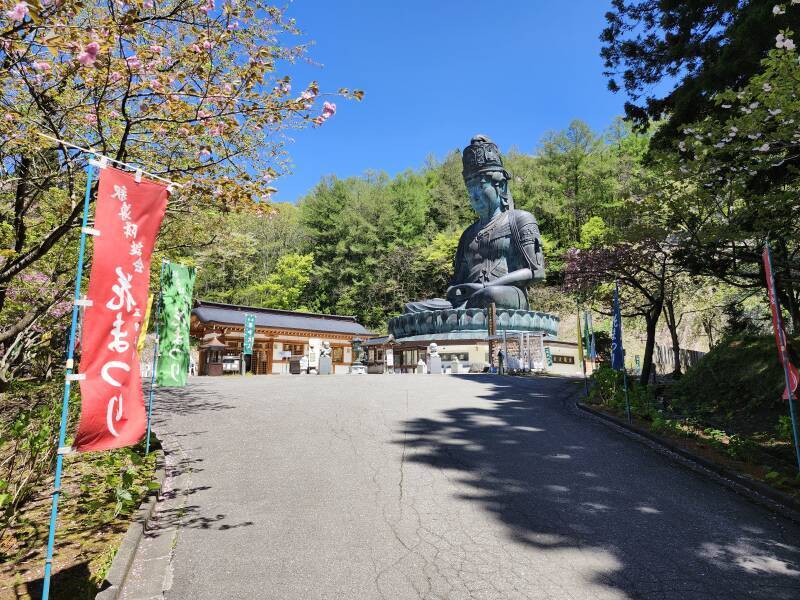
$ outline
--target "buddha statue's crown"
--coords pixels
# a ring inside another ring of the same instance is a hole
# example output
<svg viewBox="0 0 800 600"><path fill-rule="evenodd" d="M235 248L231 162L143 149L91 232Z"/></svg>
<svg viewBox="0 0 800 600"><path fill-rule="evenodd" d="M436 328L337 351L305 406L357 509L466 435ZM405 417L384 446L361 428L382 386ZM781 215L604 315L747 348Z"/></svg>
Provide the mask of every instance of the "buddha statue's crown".
<svg viewBox="0 0 800 600"><path fill-rule="evenodd" d="M509 174L504 168L501 156L497 145L484 135L477 135L472 138L469 146L464 149L462 159L463 169L462 173L465 178L475 174L490 171L502 171L508 180Z"/></svg>

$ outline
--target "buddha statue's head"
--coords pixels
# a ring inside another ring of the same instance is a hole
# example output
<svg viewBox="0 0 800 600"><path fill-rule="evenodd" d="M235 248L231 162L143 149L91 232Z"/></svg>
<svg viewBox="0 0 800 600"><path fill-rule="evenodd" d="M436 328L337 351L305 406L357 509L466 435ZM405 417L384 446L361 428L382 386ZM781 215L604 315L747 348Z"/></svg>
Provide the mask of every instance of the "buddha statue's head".
<svg viewBox="0 0 800 600"><path fill-rule="evenodd" d="M464 149L462 159L464 180L469 194L471 205L482 220L488 220L498 213L513 208L513 203L508 187L509 173L505 170L499 150L496 144L487 137L482 135L477 135L472 138L469 146Z"/></svg>

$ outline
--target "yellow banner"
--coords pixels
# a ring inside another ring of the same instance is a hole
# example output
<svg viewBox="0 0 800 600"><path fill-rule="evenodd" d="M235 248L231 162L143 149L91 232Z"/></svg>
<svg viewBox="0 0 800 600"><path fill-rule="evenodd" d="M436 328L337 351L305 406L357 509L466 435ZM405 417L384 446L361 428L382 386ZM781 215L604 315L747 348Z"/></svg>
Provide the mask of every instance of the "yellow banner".
<svg viewBox="0 0 800 600"><path fill-rule="evenodd" d="M142 324L139 335L137 346L137 351L140 355L144 347L150 316L152 303L153 299L153 295L149 294L144 318Z"/></svg>

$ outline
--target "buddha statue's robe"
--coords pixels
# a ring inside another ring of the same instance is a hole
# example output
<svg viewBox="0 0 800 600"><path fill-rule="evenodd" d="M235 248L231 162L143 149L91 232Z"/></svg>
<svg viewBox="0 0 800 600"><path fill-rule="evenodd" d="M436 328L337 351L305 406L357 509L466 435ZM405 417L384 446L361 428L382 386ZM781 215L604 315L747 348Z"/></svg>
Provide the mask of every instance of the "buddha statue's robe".
<svg viewBox="0 0 800 600"><path fill-rule="evenodd" d="M405 308L406 313L455 308L484 308L493 303L499 308L529 310L526 289L531 279L544 279L544 263L540 235L537 222L531 213L520 210L510 210L499 213L487 223L475 222L464 231L460 239L454 262L454 273L447 299L437 298L408 303ZM489 285L505 276L524 269L530 269L530 276L509 285ZM454 285L475 284L467 289L455 290Z"/></svg>

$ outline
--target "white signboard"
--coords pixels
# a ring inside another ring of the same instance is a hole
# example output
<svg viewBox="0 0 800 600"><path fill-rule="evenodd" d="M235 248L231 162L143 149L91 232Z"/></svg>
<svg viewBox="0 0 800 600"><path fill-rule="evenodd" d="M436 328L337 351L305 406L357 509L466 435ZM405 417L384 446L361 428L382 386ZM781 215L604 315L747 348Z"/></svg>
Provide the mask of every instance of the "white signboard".
<svg viewBox="0 0 800 600"><path fill-rule="evenodd" d="M545 369L546 359L544 351L543 336L540 334L534 334L532 337L531 344L532 364L533 370L543 371Z"/></svg>
<svg viewBox="0 0 800 600"><path fill-rule="evenodd" d="M391 349L387 349L385 354L386 358L386 366L389 367L393 367L393 350Z"/></svg>
<svg viewBox="0 0 800 600"><path fill-rule="evenodd" d="M313 369L317 369L319 366L319 359L320 351L322 347L322 340L317 338L310 338L309 341L308 368Z"/></svg>

